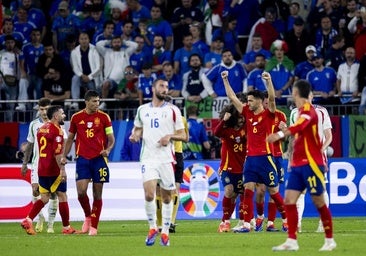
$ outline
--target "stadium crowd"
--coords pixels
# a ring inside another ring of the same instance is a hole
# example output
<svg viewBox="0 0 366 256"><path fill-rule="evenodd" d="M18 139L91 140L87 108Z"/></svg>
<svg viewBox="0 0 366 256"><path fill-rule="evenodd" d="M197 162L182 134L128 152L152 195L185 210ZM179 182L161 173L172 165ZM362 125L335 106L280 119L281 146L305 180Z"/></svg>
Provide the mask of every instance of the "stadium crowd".
<svg viewBox="0 0 366 256"><path fill-rule="evenodd" d="M257 0L183 0L179 1L149 0L73 0L65 1L20 0L16 1L2 1L2 19L0 40L1 104L3 110L24 111L35 107L26 100L36 100L44 96L72 110L79 109L79 100L88 88L99 91L101 99L116 99L102 102L101 109L116 108L136 108L152 96L151 85L158 76L169 81L169 94L173 97L184 97L186 101L198 102L207 97L227 96L219 72L229 70L229 80L236 93L254 89L265 90L261 75L264 70L271 74L275 90L277 104L286 104L294 82L305 77L314 89L316 104L360 104L359 113L365 115L366 95L365 41L366 35L366 1L346 0L281 1ZM4 121L12 121L13 117L10 111L5 111Z"/></svg>

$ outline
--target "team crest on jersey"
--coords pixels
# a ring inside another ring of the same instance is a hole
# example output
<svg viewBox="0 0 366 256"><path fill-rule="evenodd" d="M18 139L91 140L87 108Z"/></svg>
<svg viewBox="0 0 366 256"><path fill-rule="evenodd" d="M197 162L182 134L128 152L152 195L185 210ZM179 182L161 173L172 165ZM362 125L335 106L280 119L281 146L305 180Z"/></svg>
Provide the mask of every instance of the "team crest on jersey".
<svg viewBox="0 0 366 256"><path fill-rule="evenodd" d="M60 143L62 141L62 137L61 136L57 136L55 140L56 140L56 142Z"/></svg>
<svg viewBox="0 0 366 256"><path fill-rule="evenodd" d="M235 137L235 139L236 143L240 143L241 140L240 136L239 136Z"/></svg>
<svg viewBox="0 0 366 256"><path fill-rule="evenodd" d="M91 128L93 126L93 122L87 122L87 128Z"/></svg>
<svg viewBox="0 0 366 256"><path fill-rule="evenodd" d="M99 126L101 122L100 119L101 118L97 118L94 120L94 124L97 126Z"/></svg>
<svg viewBox="0 0 366 256"><path fill-rule="evenodd" d="M226 184L230 183L230 179L227 175L225 178L225 183L228 183Z"/></svg>
<svg viewBox="0 0 366 256"><path fill-rule="evenodd" d="M258 119L258 123L262 121L262 117L259 117Z"/></svg>

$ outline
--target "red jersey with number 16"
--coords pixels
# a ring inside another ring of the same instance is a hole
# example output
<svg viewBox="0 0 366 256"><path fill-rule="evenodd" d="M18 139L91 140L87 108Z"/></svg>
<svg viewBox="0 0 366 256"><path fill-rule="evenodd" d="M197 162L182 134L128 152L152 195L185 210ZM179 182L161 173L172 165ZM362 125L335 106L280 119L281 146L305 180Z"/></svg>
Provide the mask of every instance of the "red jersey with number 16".
<svg viewBox="0 0 366 256"><path fill-rule="evenodd" d="M64 138L64 134L62 128L50 122L47 122L38 129L37 135L37 139L39 147L39 151L38 174L40 176L57 176L61 173L57 163L55 156L63 153Z"/></svg>
<svg viewBox="0 0 366 256"><path fill-rule="evenodd" d="M266 138L271 132L272 123L274 122L275 114L271 113L269 109L264 109L260 114L255 114L250 110L248 105L245 105L242 110L242 114L245 118L246 122L247 140L247 156L259 156L271 154L270 146L268 142L266 142Z"/></svg>
<svg viewBox="0 0 366 256"><path fill-rule="evenodd" d="M295 136L293 157L291 165L293 167L303 166L308 164L312 165L316 164L317 165L323 166L325 165L323 156L321 151L322 145L319 135L318 116L314 108L311 104L307 102L303 107L299 109L299 117L295 123L288 128L290 130L291 134Z"/></svg>
<svg viewBox="0 0 366 256"><path fill-rule="evenodd" d="M107 134L106 129L112 127L112 124L110 118L107 114L102 111L98 110L94 113L88 114L85 109L74 114L71 119L70 124L69 132L75 134L76 134L75 151L77 156L81 156L87 159L92 159L100 156L100 152L107 147Z"/></svg>

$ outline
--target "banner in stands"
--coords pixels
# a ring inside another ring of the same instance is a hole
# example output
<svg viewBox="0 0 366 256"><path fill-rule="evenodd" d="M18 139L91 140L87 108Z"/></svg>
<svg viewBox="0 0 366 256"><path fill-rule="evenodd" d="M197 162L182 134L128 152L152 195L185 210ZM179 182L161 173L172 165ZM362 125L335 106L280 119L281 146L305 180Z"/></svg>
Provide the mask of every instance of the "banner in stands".
<svg viewBox="0 0 366 256"><path fill-rule="evenodd" d="M196 162L186 161L183 180L180 191L180 199L181 203L178 214L177 219L215 219L220 220L222 215L222 208L221 203L223 196L223 189L217 171L220 161L208 161ZM144 197L139 163L133 162L110 163L110 183L104 186L102 220L145 220ZM335 158L330 160L328 179L328 190L330 197L330 207L333 215L337 217L348 216L366 216L366 159L357 159ZM25 178L20 175L20 165L0 165L0 221L18 221L26 216L31 206L32 192L29 174ZM71 220L83 220L84 215L77 199L77 194L75 184L75 164L66 164L68 177L68 194ZM319 216L311 201L310 196L306 194L306 204L304 216L310 217ZM92 198L91 186L89 186L89 197ZM285 190L282 185L281 194ZM286 160L283 166L287 166ZM56 220L60 220L59 214Z"/></svg>
<svg viewBox="0 0 366 256"><path fill-rule="evenodd" d="M353 115L349 116L349 136L350 140L349 147L349 157L366 157L366 120L365 116L360 116Z"/></svg>

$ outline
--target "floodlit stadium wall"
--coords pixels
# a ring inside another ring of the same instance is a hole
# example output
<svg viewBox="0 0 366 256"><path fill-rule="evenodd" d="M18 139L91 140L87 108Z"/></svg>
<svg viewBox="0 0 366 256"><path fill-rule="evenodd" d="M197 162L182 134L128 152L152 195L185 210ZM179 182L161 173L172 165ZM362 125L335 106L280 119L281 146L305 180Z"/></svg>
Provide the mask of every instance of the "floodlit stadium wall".
<svg viewBox="0 0 366 256"><path fill-rule="evenodd" d="M186 160L180 195L181 202L178 214L178 219L220 219L222 214L221 202L223 195L223 189L217 171L220 161L191 162ZM100 220L142 220L146 219L144 208L144 195L141 182L140 165L135 162L125 162L123 163L109 163L111 181L104 186L103 199L103 208ZM366 158L335 158L330 160L327 187L330 198L330 207L334 216L338 217L349 216L366 216ZM25 178L20 175L20 165L0 165L0 221L18 221L26 216L31 206L31 188L29 171ZM74 177L75 164L71 163L66 165L70 211L71 220L83 220L84 216L78 201ZM317 216L317 212L307 194L304 216L310 217ZM92 199L91 186L89 186L88 196ZM282 194L284 189L282 184L281 190ZM283 166L287 166L286 160ZM60 220L59 214L56 219Z"/></svg>

